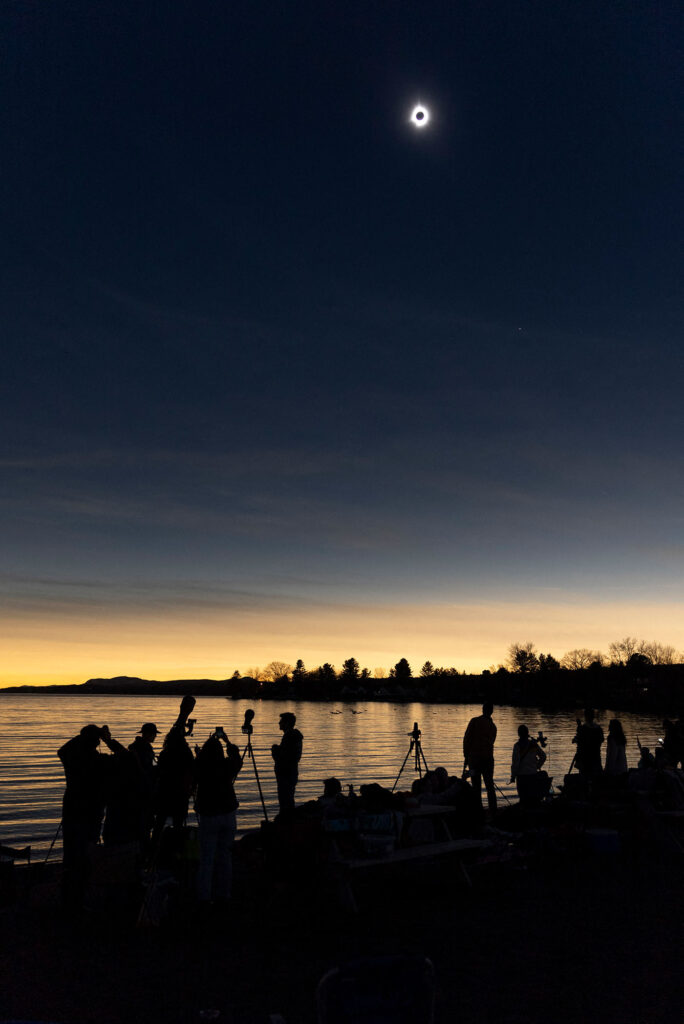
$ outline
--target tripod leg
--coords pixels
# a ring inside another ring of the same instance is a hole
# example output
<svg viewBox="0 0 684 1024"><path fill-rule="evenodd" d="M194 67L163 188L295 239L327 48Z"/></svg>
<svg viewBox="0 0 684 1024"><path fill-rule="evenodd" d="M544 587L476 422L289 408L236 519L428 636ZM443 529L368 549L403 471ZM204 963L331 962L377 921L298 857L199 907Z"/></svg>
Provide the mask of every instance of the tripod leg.
<svg viewBox="0 0 684 1024"><path fill-rule="evenodd" d="M253 766L259 794L262 806L265 822L269 821L263 794L259 775L254 757L253 751L250 738L248 745L248 750Z"/></svg>
<svg viewBox="0 0 684 1024"><path fill-rule="evenodd" d="M411 742L410 746L403 763L396 778L392 788L391 792L393 792L405 767L409 757L413 749L413 742Z"/></svg>
<svg viewBox="0 0 684 1024"><path fill-rule="evenodd" d="M53 838L49 849L47 854L45 858L44 864L46 864L51 854L54 847L56 841L62 828L63 820L60 820L57 830Z"/></svg>
<svg viewBox="0 0 684 1024"><path fill-rule="evenodd" d="M424 752L422 747L422 743L419 742L419 745L420 755L422 759L425 769L427 773L429 770L425 757Z"/></svg>

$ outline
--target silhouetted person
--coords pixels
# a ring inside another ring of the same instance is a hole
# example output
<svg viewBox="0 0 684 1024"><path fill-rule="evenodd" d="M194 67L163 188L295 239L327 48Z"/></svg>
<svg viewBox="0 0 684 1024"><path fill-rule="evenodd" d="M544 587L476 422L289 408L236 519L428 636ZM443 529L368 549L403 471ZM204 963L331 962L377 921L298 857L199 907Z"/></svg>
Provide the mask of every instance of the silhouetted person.
<svg viewBox="0 0 684 1024"><path fill-rule="evenodd" d="M577 745L576 760L576 765L580 774L589 779L602 775L601 752L601 747L604 741L604 734L602 729L594 720L594 710L588 707L584 713L584 723L578 721L577 732L572 742Z"/></svg>
<svg viewBox="0 0 684 1024"><path fill-rule="evenodd" d="M676 730L677 740L677 760L675 766L679 765L684 770L684 722L681 716L673 724Z"/></svg>
<svg viewBox="0 0 684 1024"><path fill-rule="evenodd" d="M154 723L145 723L132 743L128 747L129 752L135 757L139 770L139 785L140 791L138 827L139 831L139 839L143 852L147 851L154 820L154 809L156 797L157 779L156 757L153 746L158 730Z"/></svg>
<svg viewBox="0 0 684 1024"><path fill-rule="evenodd" d="M663 720L663 728L664 734L662 746L666 766L670 768L676 768L682 759L683 754L684 740L679 723L671 721L670 719Z"/></svg>
<svg viewBox="0 0 684 1024"><path fill-rule="evenodd" d="M323 785L323 794L318 799L319 805L326 806L335 802L342 796L342 785L339 779L335 777L331 777L324 780Z"/></svg>
<svg viewBox="0 0 684 1024"><path fill-rule="evenodd" d="M112 756L105 791L106 810L102 834L103 843L108 846L119 846L132 843L141 844L140 825L143 803L142 776L136 757L128 750L123 748Z"/></svg>
<svg viewBox="0 0 684 1024"><path fill-rule="evenodd" d="M640 745L639 747L640 753L640 758L637 766L638 770L650 769L656 767L656 759L648 747Z"/></svg>
<svg viewBox="0 0 684 1024"><path fill-rule="evenodd" d="M344 814L347 810L349 805L349 801L347 797L343 795L342 784L340 780L334 777L323 780L323 794L316 799L316 807L322 814L324 818L329 816L333 817L341 813Z"/></svg>
<svg viewBox="0 0 684 1024"><path fill-rule="evenodd" d="M613 719L609 722L606 746L605 771L608 776L617 777L625 775L628 770L626 754L626 739L621 722L617 719Z"/></svg>
<svg viewBox="0 0 684 1024"><path fill-rule="evenodd" d="M154 723L144 723L133 741L128 748L136 757L141 769L151 783L155 780L155 772L156 756L154 751L153 744L158 734L158 729Z"/></svg>
<svg viewBox="0 0 684 1024"><path fill-rule="evenodd" d="M543 795L540 777L542 767L546 760L546 755L536 739L530 737L528 727L523 724L518 727L518 740L513 746L510 783L515 781L520 803L526 805L537 803L542 799ZM544 771L543 778L548 779Z"/></svg>
<svg viewBox="0 0 684 1024"><path fill-rule="evenodd" d="M494 765L494 745L498 729L492 720L493 706L492 702L485 702L482 707L482 715L472 718L468 724L463 741L464 764L469 768L472 786L481 804L481 787L483 779L487 793L489 812L495 814L497 807L496 793L493 779Z"/></svg>
<svg viewBox="0 0 684 1024"><path fill-rule="evenodd" d="M274 744L271 749L274 762L280 813L284 815L294 810L295 804L294 798L296 785L298 780L298 765L302 754L303 738L301 732L295 728L296 716L290 712L285 712L280 715L279 726L283 733L281 744Z"/></svg>
<svg viewBox="0 0 684 1024"><path fill-rule="evenodd" d="M91 849L99 840L105 806L106 790L113 759L98 750L101 740L115 753L125 752L125 748L112 738L107 726L98 727L92 724L83 727L78 735L65 743L58 751L58 756L63 764L66 782L62 814L63 848L63 870L62 893L65 904L74 910L82 907L90 868L89 856Z"/></svg>
<svg viewBox="0 0 684 1024"><path fill-rule="evenodd" d="M198 898L205 903L213 898L220 903L230 900L232 879L232 849L236 828L236 811L238 804L234 789L234 781L243 764L239 749L231 743L221 728L207 740L198 754L196 765L197 775L197 788L195 808L199 821L200 859L198 875ZM225 755L221 740L225 741L226 749Z"/></svg>
<svg viewBox="0 0 684 1024"><path fill-rule="evenodd" d="M195 705L195 698L187 694L181 702L178 718L166 736L158 761L157 809L151 847L156 851L167 819L170 817L175 831L179 834L185 823L188 814L189 802L195 784L195 759L193 753L186 740L186 736L191 734L194 721L188 719Z"/></svg>

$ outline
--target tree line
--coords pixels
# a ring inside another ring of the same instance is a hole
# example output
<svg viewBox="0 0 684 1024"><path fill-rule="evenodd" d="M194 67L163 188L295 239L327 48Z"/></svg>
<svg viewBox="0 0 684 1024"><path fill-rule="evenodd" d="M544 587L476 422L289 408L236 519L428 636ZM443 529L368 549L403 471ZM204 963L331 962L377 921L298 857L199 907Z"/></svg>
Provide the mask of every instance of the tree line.
<svg viewBox="0 0 684 1024"><path fill-rule="evenodd" d="M347 658L339 671L328 662L308 671L301 659L294 665L280 661L271 662L263 668L252 667L243 675L236 671L227 684L233 696L288 698L307 700L354 699L399 699L457 703L475 702L486 698L504 704L563 706L576 707L586 703L599 707L684 710L684 659L672 646L627 636L609 644L608 654L586 648L572 649L559 659L548 653L539 652L533 642L515 642L510 645L504 662L478 673L468 673L453 667L436 667L428 659L416 673L404 657L388 670L363 667L355 657Z"/></svg>
<svg viewBox="0 0 684 1024"><path fill-rule="evenodd" d="M646 669L653 666L680 665L684 662L684 656L671 645L627 636L609 644L608 653L588 648L575 648L565 653L560 660L549 653L539 653L533 641L510 643L505 661L482 671L483 676L506 673L523 674L625 667ZM399 683L425 679L469 675L453 667L435 667L429 660L425 661L416 676L406 658L401 658L391 669L362 667L356 658L351 657L344 661L339 672L328 662L308 672L300 658L294 666L282 661L272 661L263 668L250 666L242 676L236 669L231 679L249 678L260 683L276 683L288 680L300 685L308 676L325 681L337 680L350 685L375 682L375 688L383 688L382 680L389 679Z"/></svg>
<svg viewBox="0 0 684 1024"><path fill-rule="evenodd" d="M648 641L628 636L610 643L607 655L600 651L586 648L577 648L566 653L559 662L550 654L537 653L536 646L531 642L522 643L516 642L509 646L505 667L512 672L527 673L555 669L582 670L592 668L631 666L645 669L651 666L683 664L684 656L672 646L655 641Z"/></svg>

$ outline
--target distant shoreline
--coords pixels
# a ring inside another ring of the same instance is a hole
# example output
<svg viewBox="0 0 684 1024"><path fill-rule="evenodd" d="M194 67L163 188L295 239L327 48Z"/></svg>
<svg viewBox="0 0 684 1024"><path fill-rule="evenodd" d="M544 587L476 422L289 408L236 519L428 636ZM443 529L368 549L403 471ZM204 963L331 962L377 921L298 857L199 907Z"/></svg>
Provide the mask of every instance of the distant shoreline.
<svg viewBox="0 0 684 1024"><path fill-rule="evenodd" d="M684 666L651 666L647 675L636 675L623 666L606 667L597 672L590 669L526 673L497 672L468 675L459 674L424 677L346 680L338 676L320 684L310 678L296 682L286 677L274 682L259 681L252 678L156 680L125 676L91 679L79 684L14 685L0 689L0 695L120 695L222 697L231 699L326 702L359 702L414 703L459 705L481 703L488 699L497 705L575 710L588 706L636 712L653 712L681 717L684 710Z"/></svg>

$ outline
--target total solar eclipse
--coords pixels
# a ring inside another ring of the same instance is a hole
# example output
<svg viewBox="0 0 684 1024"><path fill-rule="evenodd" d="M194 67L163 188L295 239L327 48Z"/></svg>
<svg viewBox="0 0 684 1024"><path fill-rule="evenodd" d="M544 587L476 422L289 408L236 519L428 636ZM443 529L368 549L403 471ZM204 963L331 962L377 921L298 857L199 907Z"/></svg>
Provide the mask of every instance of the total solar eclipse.
<svg viewBox="0 0 684 1024"><path fill-rule="evenodd" d="M411 123L417 128L424 128L429 123L430 117L429 110L420 104L415 106L411 113L410 118Z"/></svg>

